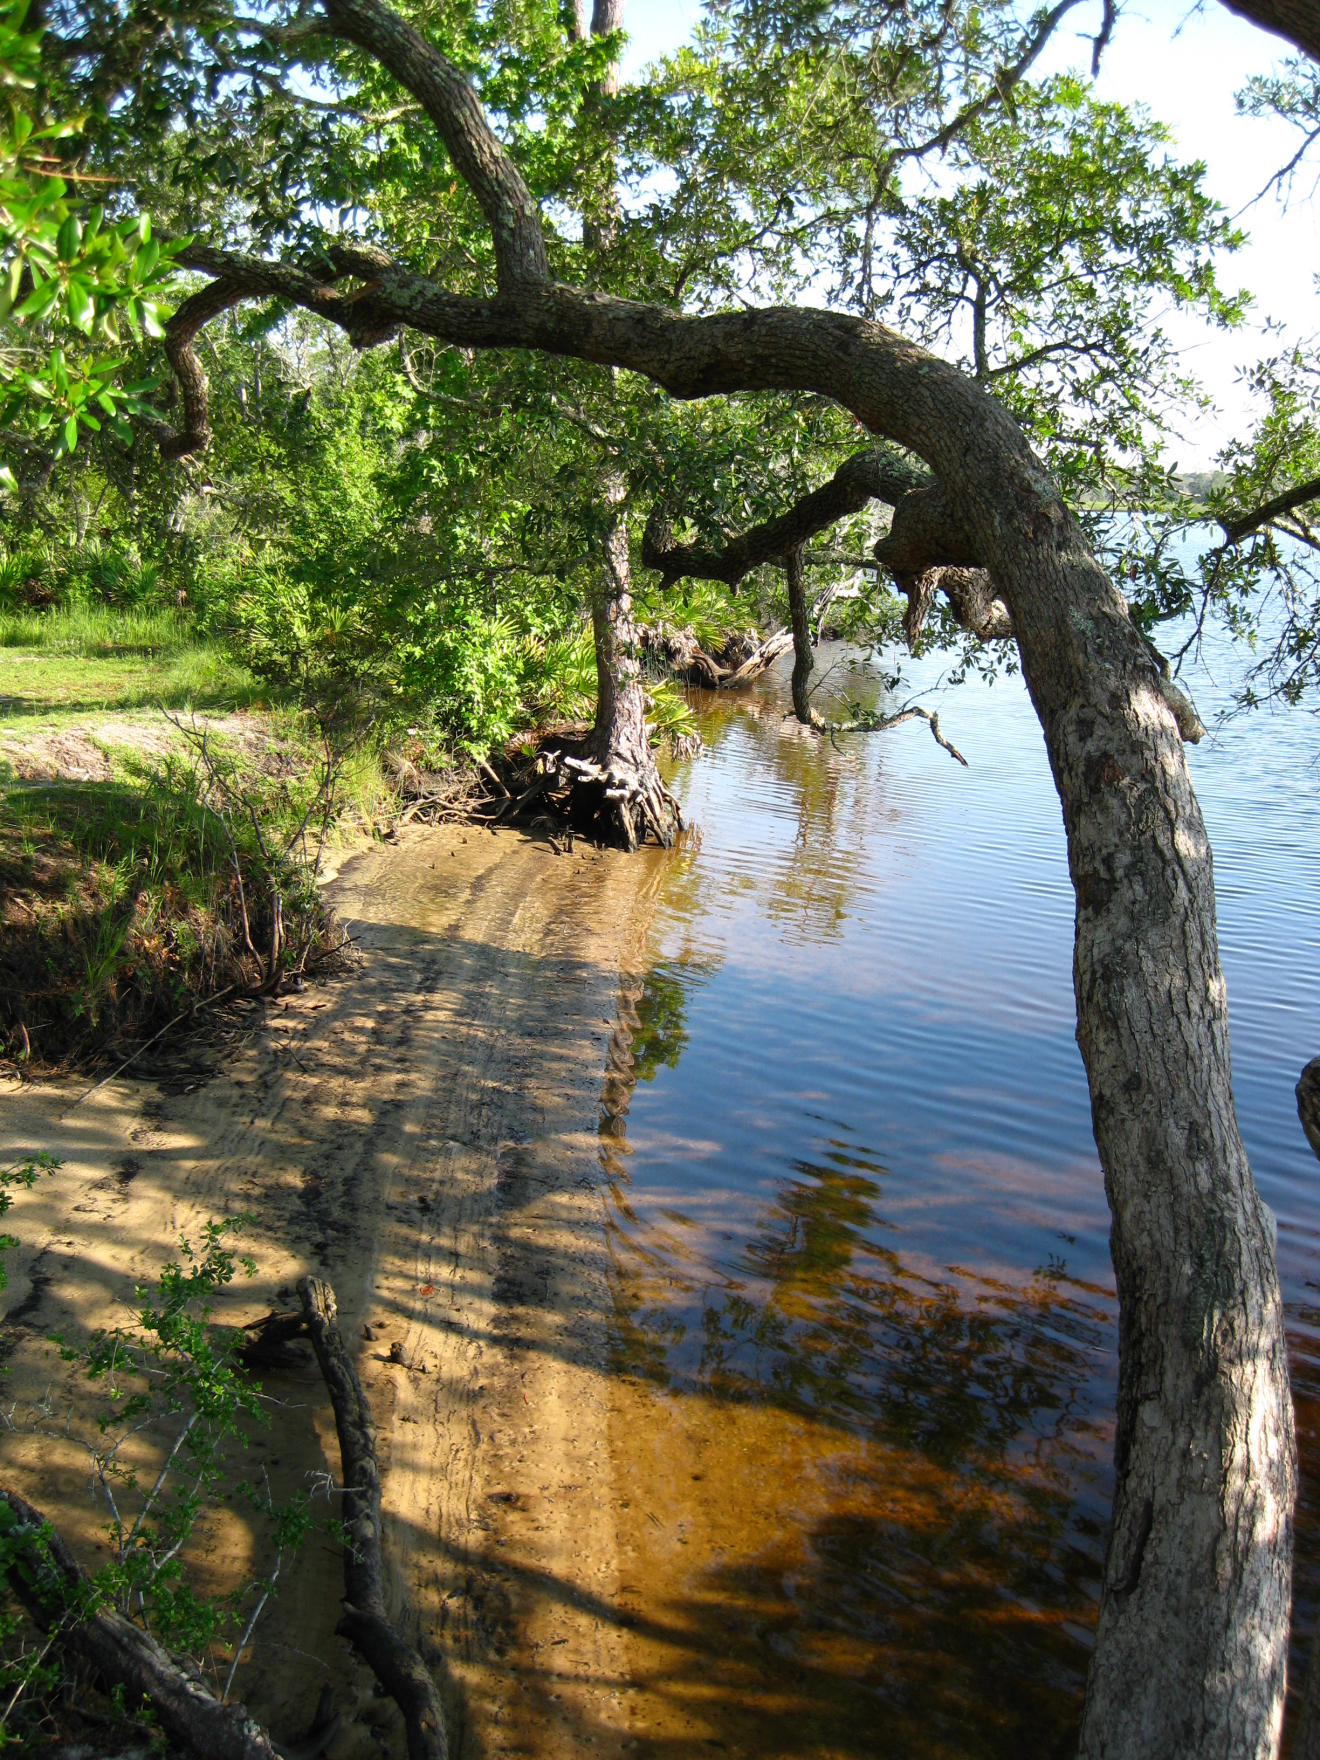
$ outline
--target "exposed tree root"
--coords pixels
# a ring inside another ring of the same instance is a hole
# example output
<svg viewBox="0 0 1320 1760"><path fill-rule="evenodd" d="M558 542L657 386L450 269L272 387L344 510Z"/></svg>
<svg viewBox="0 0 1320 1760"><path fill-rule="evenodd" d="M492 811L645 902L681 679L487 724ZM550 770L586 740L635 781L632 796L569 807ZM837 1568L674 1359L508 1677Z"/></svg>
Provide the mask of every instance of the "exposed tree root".
<svg viewBox="0 0 1320 1760"><path fill-rule="evenodd" d="M381 1544L381 1488L374 1427L365 1394L338 1327L334 1293L328 1282L304 1276L297 1285L307 1332L332 1401L340 1447L343 1478L343 1524L349 1539L344 1551L345 1611L336 1629L360 1651L405 1717L409 1760L447 1760L447 1741L442 1710L433 1680L418 1653L402 1639L386 1613L384 1560Z"/></svg>
<svg viewBox="0 0 1320 1760"><path fill-rule="evenodd" d="M148 1633L112 1607L90 1605L88 1579L64 1541L39 1512L16 1493L0 1487L0 1501L17 1521L6 1536L18 1545L7 1583L38 1628L90 1669L109 1691L122 1687L130 1703L146 1700L167 1739L210 1760L318 1760L341 1726L331 1694L323 1693L312 1726L301 1740L279 1745L241 1706L218 1699L193 1665L172 1656ZM381 1488L371 1411L337 1324L334 1292L324 1281L304 1276L298 1285L302 1312L272 1315L253 1329L258 1336L243 1354L251 1361L272 1361L296 1337L309 1337L332 1402L341 1452L346 1544L344 1613L336 1629L358 1649L405 1717L409 1760L448 1760L444 1719L435 1685L419 1654L402 1639L386 1613L381 1527Z"/></svg>
<svg viewBox="0 0 1320 1760"><path fill-rule="evenodd" d="M679 802L663 783L652 762L646 773L620 760L604 765L589 757L547 748L539 758L542 787L530 789L519 805L539 796L558 811L575 829L601 842L618 843L633 851L651 836L664 848L670 847L684 826Z"/></svg>

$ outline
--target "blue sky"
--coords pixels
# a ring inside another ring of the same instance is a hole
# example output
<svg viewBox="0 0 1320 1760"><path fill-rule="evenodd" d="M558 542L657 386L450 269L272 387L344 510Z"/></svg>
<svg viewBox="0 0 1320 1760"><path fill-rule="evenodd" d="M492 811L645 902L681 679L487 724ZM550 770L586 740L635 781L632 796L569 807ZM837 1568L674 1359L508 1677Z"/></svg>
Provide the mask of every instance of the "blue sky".
<svg viewBox="0 0 1320 1760"><path fill-rule="evenodd" d="M1245 207L1295 149L1299 138L1287 125L1237 117L1232 94L1253 74L1266 72L1287 57L1288 46L1233 15L1215 0L1190 10L1185 0L1136 0L1122 11L1096 85L1100 97L1143 103L1173 130L1178 157L1206 161L1208 187L1232 214ZM1236 370L1274 347L1259 333L1266 317L1285 324L1289 337L1308 338L1317 333L1315 276L1320 270L1320 223L1310 188L1320 173L1320 149L1309 176L1304 168L1285 214L1272 194L1240 216L1251 244L1222 268L1225 285L1247 287L1257 299L1249 329L1228 337L1173 313L1166 327L1223 412L1217 420L1200 423L1186 435L1177 456L1184 468L1202 468L1246 415L1250 403L1236 380ZM628 0L624 24L633 41L625 64L629 73L683 41L700 18L700 0ZM1071 17L1041 63L1043 72L1087 65L1101 7Z"/></svg>

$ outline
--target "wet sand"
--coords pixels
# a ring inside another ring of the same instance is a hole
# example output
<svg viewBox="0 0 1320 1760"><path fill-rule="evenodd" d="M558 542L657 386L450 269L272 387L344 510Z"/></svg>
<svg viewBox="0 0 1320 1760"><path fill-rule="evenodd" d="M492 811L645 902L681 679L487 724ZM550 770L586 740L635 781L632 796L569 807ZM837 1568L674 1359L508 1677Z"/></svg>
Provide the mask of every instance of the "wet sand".
<svg viewBox="0 0 1320 1760"><path fill-rule="evenodd" d="M633 1688L629 1629L647 1585L620 1573L637 1555L620 1537L609 1396L608 1293L597 1132L606 1058L627 1054L627 1005L667 855L556 854L521 834L420 830L350 861L332 888L336 906L360 938L363 962L354 975L275 1004L222 1074L185 1093L119 1079L71 1111L85 1083L0 1088L0 1154L50 1148L64 1164L15 1204L6 1323L8 1427L0 1437L4 1479L50 1515L92 1563L107 1510L89 1499L84 1431L92 1412L44 1341L56 1329L77 1337L122 1315L135 1283L152 1278L183 1234L196 1240L206 1219L252 1211L242 1243L260 1267L220 1316L236 1324L288 1303L297 1277L310 1269L332 1281L378 1425L395 1609L445 1686L456 1756L636 1747L633 1729L654 1724ZM300 1554L239 1669L234 1692L285 1741L307 1727L323 1683L334 1685L347 1720L330 1759L403 1752L401 1720L333 1632L342 1586L337 1546L316 1536ZM265 1374L273 1421L244 1466L264 1465L276 1496L339 1473L333 1424L315 1368ZM227 1589L253 1568L251 1532L237 1510L223 1511L194 1548L204 1582ZM679 1716L705 1753L704 1734L685 1709ZM409 1367L387 1361L397 1342Z"/></svg>

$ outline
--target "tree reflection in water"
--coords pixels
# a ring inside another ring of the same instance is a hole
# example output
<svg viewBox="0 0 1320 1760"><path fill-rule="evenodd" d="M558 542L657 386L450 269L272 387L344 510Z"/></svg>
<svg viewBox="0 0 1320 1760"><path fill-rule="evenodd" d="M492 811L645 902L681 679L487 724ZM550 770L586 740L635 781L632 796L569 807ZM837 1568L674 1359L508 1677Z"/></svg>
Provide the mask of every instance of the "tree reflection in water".
<svg viewBox="0 0 1320 1760"><path fill-rule="evenodd" d="M723 1459L718 1497L747 1502L742 1528L725 1511L706 1558L692 1557L668 1593L667 1611L693 1652L718 1656L726 1707L745 1752L987 1756L1067 1753L1080 1708L1107 1521L1109 1427L1093 1414L1112 1410L1112 1296L1052 1261L1023 1282L903 1256L883 1215L886 1169L857 1145L835 1139L818 1162L798 1161L751 1224L720 1209L718 1192L699 1216L631 1203L625 1118L635 1082L676 1066L685 1045L688 973L669 963L623 1006L602 1108L601 1155L611 1200L615 1375L651 1386L657 1412L682 1408L703 1461ZM637 1471L705 1482L645 1458ZM721 1456L721 1438L739 1432L748 1440ZM782 1717L792 1714L798 1734L784 1743Z"/></svg>

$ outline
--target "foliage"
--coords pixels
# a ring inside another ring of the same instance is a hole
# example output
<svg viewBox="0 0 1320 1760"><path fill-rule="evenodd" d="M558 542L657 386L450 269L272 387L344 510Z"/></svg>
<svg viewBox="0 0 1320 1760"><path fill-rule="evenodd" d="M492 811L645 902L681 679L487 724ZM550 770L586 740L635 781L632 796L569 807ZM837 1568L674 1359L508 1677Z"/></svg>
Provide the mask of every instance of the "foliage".
<svg viewBox="0 0 1320 1760"><path fill-rule="evenodd" d="M234 1451L246 1445L248 1429L267 1423L259 1388L236 1359L241 1334L214 1324L215 1303L240 1271L254 1276L257 1265L229 1243L251 1218L241 1216L206 1222L201 1243L180 1240L178 1258L165 1264L154 1287L138 1286L133 1321L97 1331L83 1344L55 1337L61 1357L99 1406L85 1443L94 1486L107 1503L110 1559L65 1608L53 1632L107 1604L140 1624L171 1652L197 1659L225 1628L243 1627L226 1691L243 1647L275 1588L285 1558L300 1545L312 1527L308 1496L301 1491L277 1508L267 1485L236 1479ZM204 1514L226 1501L237 1501L259 1518L257 1553L267 1561L258 1573L223 1598L199 1594L187 1577L186 1548ZM0 1680L10 1697L0 1720L0 1742L10 1733L16 1705L22 1694L52 1683L45 1661L50 1643L36 1656L14 1648L19 1620L6 1611L0 1633L5 1648ZM56 1584L45 1545L48 1531L34 1533L21 1525L8 1505L0 1503L0 1579L15 1571Z"/></svg>
<svg viewBox="0 0 1320 1760"><path fill-rule="evenodd" d="M24 30L28 0L6 0L0 11L0 272L0 320L74 338L73 352L55 340L48 349L23 346L0 347L0 428L17 427L56 458L75 447L80 429L99 431L104 419L121 438L129 437L128 416L151 414L143 396L156 380L123 382L119 375L124 361L98 352L139 336L160 337L157 303L167 287L178 244L163 244L153 237L148 216L108 219L104 207L81 202L53 149L79 132L79 118L49 119L36 97L41 71L42 30Z"/></svg>
<svg viewBox="0 0 1320 1760"><path fill-rule="evenodd" d="M1169 301L1229 328L1241 320L1245 297L1221 285L1219 265L1243 237L1205 190L1204 166L1176 162L1160 123L1139 109L1098 102L1081 76L1033 76L1048 20L1009 1L820 7L816 0L711 0L693 42L628 89L599 89L618 43L583 38L557 3L444 10L427 0L410 15L469 75L542 204L556 273L699 311L746 299L819 297L891 321L958 358L1011 405L1079 512L1111 516L1096 535L1113 549L1147 622L1180 604L1151 515L1187 513L1166 455L1169 433L1200 396L1157 321ZM474 356L407 337L359 358L316 322L268 302L212 322L203 334L215 436L203 473L156 458L147 415L131 440L101 432L23 505L24 546L80 558L27 575L53 602L182 607L272 688L386 741L420 738L429 751L476 758L543 719L589 710L582 640L603 531L597 496L603 470L623 472L632 539L658 499L690 534L716 538L778 511L830 472L863 438L851 418L815 398L741 396L682 407L632 377L524 355ZM85 131L58 143L63 163L118 180L120 205L146 198L172 229L313 260L343 228L463 292L492 285L486 223L415 104L359 50L303 31L279 8L261 23L222 0L187 0L128 35L111 0L76 0L45 44L46 74L88 113ZM878 583L845 612L851 633L888 643L897 637L897 601ZM1278 557L1262 540L1214 600L1243 619ZM581 228L617 171L623 204L611 250L588 259ZM972 666L999 663L943 617L923 639L953 645ZM834 535L848 549L876 536L860 518ZM142 385L160 363L143 349L130 364Z"/></svg>

